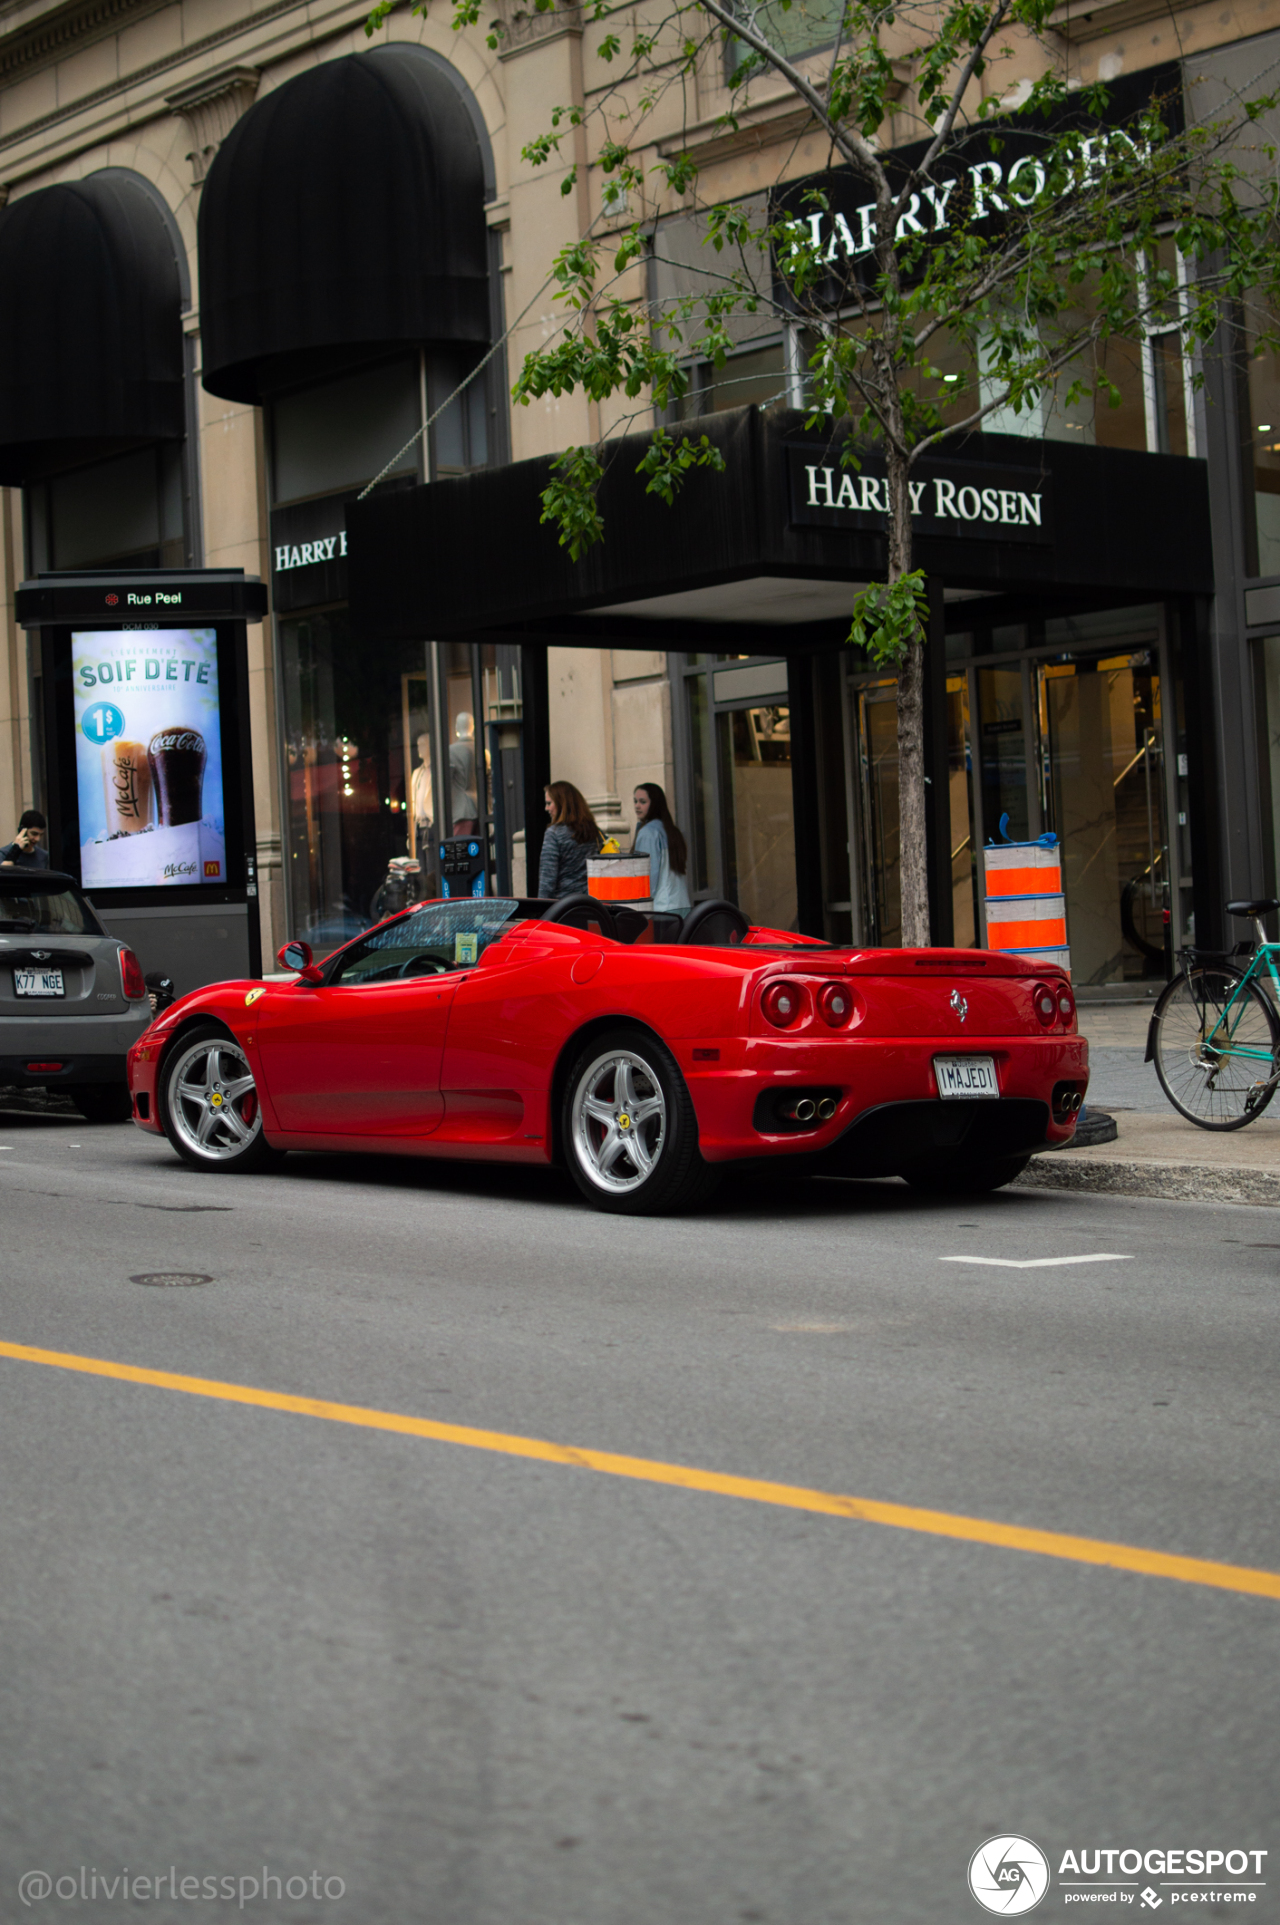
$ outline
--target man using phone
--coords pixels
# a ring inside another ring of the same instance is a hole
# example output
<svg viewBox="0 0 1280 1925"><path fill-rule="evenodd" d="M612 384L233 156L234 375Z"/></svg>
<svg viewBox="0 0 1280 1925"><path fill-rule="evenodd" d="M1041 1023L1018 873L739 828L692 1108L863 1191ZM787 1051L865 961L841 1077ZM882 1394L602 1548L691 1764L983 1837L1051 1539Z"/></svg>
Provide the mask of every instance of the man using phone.
<svg viewBox="0 0 1280 1925"><path fill-rule="evenodd" d="M14 842L0 849L0 866L18 866L45 869L49 868L49 854L42 844L47 825L45 817L38 810L30 809L22 814Z"/></svg>

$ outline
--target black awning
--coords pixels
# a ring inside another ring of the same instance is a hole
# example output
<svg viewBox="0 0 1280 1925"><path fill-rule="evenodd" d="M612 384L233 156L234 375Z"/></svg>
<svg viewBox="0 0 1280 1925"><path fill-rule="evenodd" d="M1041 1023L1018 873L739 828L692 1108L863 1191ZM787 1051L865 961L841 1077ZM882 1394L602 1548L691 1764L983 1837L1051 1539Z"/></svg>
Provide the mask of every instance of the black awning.
<svg viewBox="0 0 1280 1925"><path fill-rule="evenodd" d="M350 353L405 342L488 342L490 334L484 159L476 127L455 85L424 49L402 45L323 63L259 100L233 129L216 156L204 186L199 216L200 294L204 386L219 397L253 403L295 369L316 371L325 351Z"/></svg>
<svg viewBox="0 0 1280 1925"><path fill-rule="evenodd" d="M748 407L697 420L688 431L718 446L725 472L694 471L669 509L635 472L648 438L636 435L608 443L600 497L606 537L574 563L542 516L541 492L550 477L553 457L543 457L358 502L348 512L350 605L357 629L370 641L419 636L471 636L571 646L700 649L715 645L717 620L689 619L722 585L739 585L734 614L719 630L734 650L755 626L754 652L773 654L845 639L849 618L807 620L800 592L793 627L763 605L754 616L746 583L819 591L823 583L883 580L887 563L882 458L869 450L857 474L841 468L839 434L809 430L804 414L777 407L763 413ZM1197 460L1001 435L969 435L922 465L913 488L917 564L954 592L1000 597L1101 598L1101 605L1213 591L1206 463ZM681 596L686 612L667 615L661 600Z"/></svg>
<svg viewBox="0 0 1280 1925"><path fill-rule="evenodd" d="M91 444L181 438L184 432L182 310L182 275L173 220L148 183L128 170L112 168L24 195L0 212L0 484L21 485L64 444L69 455Z"/></svg>

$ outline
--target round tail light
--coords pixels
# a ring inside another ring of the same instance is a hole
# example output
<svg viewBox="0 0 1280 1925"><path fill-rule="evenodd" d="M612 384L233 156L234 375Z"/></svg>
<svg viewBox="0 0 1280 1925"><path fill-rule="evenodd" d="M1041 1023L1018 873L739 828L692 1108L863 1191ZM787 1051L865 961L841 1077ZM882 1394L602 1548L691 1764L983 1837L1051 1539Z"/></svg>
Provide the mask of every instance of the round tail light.
<svg viewBox="0 0 1280 1925"><path fill-rule="evenodd" d="M853 1013L853 999L850 991L845 985L832 983L825 986L818 996L818 1010L824 1022L834 1029L848 1025Z"/></svg>
<svg viewBox="0 0 1280 1925"><path fill-rule="evenodd" d="M1057 1018L1058 1013L1056 993L1045 983L1038 983L1033 987L1032 994L1033 1007L1039 1021L1046 1027L1052 1025Z"/></svg>
<svg viewBox="0 0 1280 1925"><path fill-rule="evenodd" d="M138 959L132 950L126 947L119 951L122 985L124 994L127 1000L141 1000L147 997L148 991Z"/></svg>
<svg viewBox="0 0 1280 1925"><path fill-rule="evenodd" d="M789 982L782 981L770 984L762 994L761 1006L766 1019L771 1025L780 1029L792 1028L798 1021L803 1010L803 993L799 986Z"/></svg>
<svg viewBox="0 0 1280 1925"><path fill-rule="evenodd" d="M1069 1022L1075 1017L1075 1006L1072 992L1064 984L1058 987L1057 1000L1058 1015L1063 1022Z"/></svg>

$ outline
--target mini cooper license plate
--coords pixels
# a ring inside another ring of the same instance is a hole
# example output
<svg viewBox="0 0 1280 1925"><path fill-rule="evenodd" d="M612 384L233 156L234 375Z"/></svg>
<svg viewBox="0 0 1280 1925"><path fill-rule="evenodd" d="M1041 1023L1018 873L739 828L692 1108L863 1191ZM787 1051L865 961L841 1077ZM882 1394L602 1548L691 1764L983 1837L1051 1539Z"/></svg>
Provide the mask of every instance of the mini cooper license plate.
<svg viewBox="0 0 1280 1925"><path fill-rule="evenodd" d="M942 1057L934 1059L934 1067L940 1098L992 1098L1000 1096L994 1059L990 1057Z"/></svg>
<svg viewBox="0 0 1280 1925"><path fill-rule="evenodd" d="M33 969L15 969L13 973L15 995L19 997L61 997L65 995L62 969Z"/></svg>

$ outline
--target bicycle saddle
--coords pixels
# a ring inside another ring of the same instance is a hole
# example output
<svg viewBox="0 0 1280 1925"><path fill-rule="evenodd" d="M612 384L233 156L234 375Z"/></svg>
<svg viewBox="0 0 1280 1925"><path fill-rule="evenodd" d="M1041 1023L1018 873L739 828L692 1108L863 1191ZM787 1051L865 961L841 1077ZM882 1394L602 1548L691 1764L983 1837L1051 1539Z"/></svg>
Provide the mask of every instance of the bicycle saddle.
<svg viewBox="0 0 1280 1925"><path fill-rule="evenodd" d="M1280 902L1275 899L1259 899L1255 900L1227 902L1226 907L1228 914L1241 918L1250 918L1267 915L1280 907Z"/></svg>

